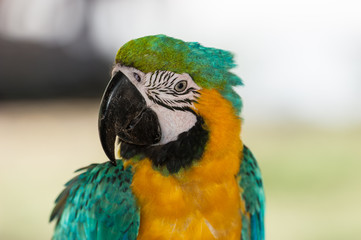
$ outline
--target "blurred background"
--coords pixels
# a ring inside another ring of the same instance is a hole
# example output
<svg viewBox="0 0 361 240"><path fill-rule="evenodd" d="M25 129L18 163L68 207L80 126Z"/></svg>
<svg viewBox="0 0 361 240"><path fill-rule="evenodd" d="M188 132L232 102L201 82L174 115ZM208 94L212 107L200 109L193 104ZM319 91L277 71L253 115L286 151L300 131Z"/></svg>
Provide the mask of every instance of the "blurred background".
<svg viewBox="0 0 361 240"><path fill-rule="evenodd" d="M73 171L90 163L107 161L101 148L97 131L97 117L100 98L109 78L111 68L116 52L121 45L134 38L161 33L188 41L197 41L207 46L233 51L238 66L234 71L244 80L245 86L237 89L244 102L242 114L244 121L242 137L258 159L263 174L267 201L266 222L266 239L318 239L361 239L361 5L359 1L293 0L225 0L221 1L161 0L0 0L0 239L50 239L54 224L47 222L54 200L66 181L74 176Z"/></svg>

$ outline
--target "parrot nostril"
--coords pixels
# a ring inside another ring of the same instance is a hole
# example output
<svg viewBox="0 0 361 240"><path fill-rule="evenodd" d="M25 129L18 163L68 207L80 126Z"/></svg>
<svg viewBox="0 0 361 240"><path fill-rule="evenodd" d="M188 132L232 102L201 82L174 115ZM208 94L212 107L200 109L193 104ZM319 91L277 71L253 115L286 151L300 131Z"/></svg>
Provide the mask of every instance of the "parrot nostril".
<svg viewBox="0 0 361 240"><path fill-rule="evenodd" d="M140 75L134 72L133 75L137 82L141 82L141 77L139 76Z"/></svg>

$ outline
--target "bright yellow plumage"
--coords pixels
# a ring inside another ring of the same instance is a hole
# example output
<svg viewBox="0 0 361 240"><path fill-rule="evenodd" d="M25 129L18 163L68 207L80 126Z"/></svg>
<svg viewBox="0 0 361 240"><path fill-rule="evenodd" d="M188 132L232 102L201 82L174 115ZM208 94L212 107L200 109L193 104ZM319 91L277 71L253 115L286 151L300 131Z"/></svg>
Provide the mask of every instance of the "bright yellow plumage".
<svg viewBox="0 0 361 240"><path fill-rule="evenodd" d="M195 42L187 42L161 35L156 35L133 40L123 46L118 52L110 81L104 93L99 112L99 136L104 150L111 163L94 164L82 169L86 170L68 183L66 188L58 198L51 219L58 218L54 239L159 239L211 239L264 240L264 194L261 175L253 154L240 140L241 120L238 116L243 103L232 87L242 84L240 78L228 70L235 66L231 52L205 47Z"/></svg>
<svg viewBox="0 0 361 240"><path fill-rule="evenodd" d="M240 239L242 225L241 220L241 209L240 190L235 178L239 170L242 149L243 145L239 136L241 125L241 121L236 115L230 103L221 96L217 90L202 89L201 96L195 106L195 111L203 117L210 134L208 143L200 161L188 169L173 175L166 176L152 167L152 162L148 158L138 162L130 163L134 170L132 189L138 201L141 219L138 239Z"/></svg>

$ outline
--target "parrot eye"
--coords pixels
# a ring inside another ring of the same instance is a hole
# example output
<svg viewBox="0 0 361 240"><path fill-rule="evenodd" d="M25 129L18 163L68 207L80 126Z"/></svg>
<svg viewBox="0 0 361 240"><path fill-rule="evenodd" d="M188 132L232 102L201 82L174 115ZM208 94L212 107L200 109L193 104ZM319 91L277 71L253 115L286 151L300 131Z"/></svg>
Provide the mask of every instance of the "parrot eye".
<svg viewBox="0 0 361 240"><path fill-rule="evenodd" d="M141 82L141 77L139 76L140 75L134 72L133 75L137 82Z"/></svg>
<svg viewBox="0 0 361 240"><path fill-rule="evenodd" d="M180 81L176 84L174 88L177 92L181 92L185 90L187 86L187 82L186 80L182 80Z"/></svg>

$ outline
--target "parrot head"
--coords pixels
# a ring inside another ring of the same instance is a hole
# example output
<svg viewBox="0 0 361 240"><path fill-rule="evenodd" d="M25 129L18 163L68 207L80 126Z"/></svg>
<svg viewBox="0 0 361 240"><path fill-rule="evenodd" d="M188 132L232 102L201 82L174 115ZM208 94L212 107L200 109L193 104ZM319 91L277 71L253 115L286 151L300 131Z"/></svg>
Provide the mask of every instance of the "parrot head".
<svg viewBox="0 0 361 240"><path fill-rule="evenodd" d="M99 131L101 143L106 154L112 163L116 163L115 159L149 158L155 167L165 168L169 173L175 173L200 159L210 137L212 121L221 121L224 116L214 109L220 106L229 106L229 111L222 112L237 119L242 105L241 98L234 92L233 87L242 84L241 79L228 70L235 66L232 54L223 50L204 47L195 42L187 42L162 35L154 35L132 40L119 49L112 72L112 76L102 98L99 115Z"/></svg>

